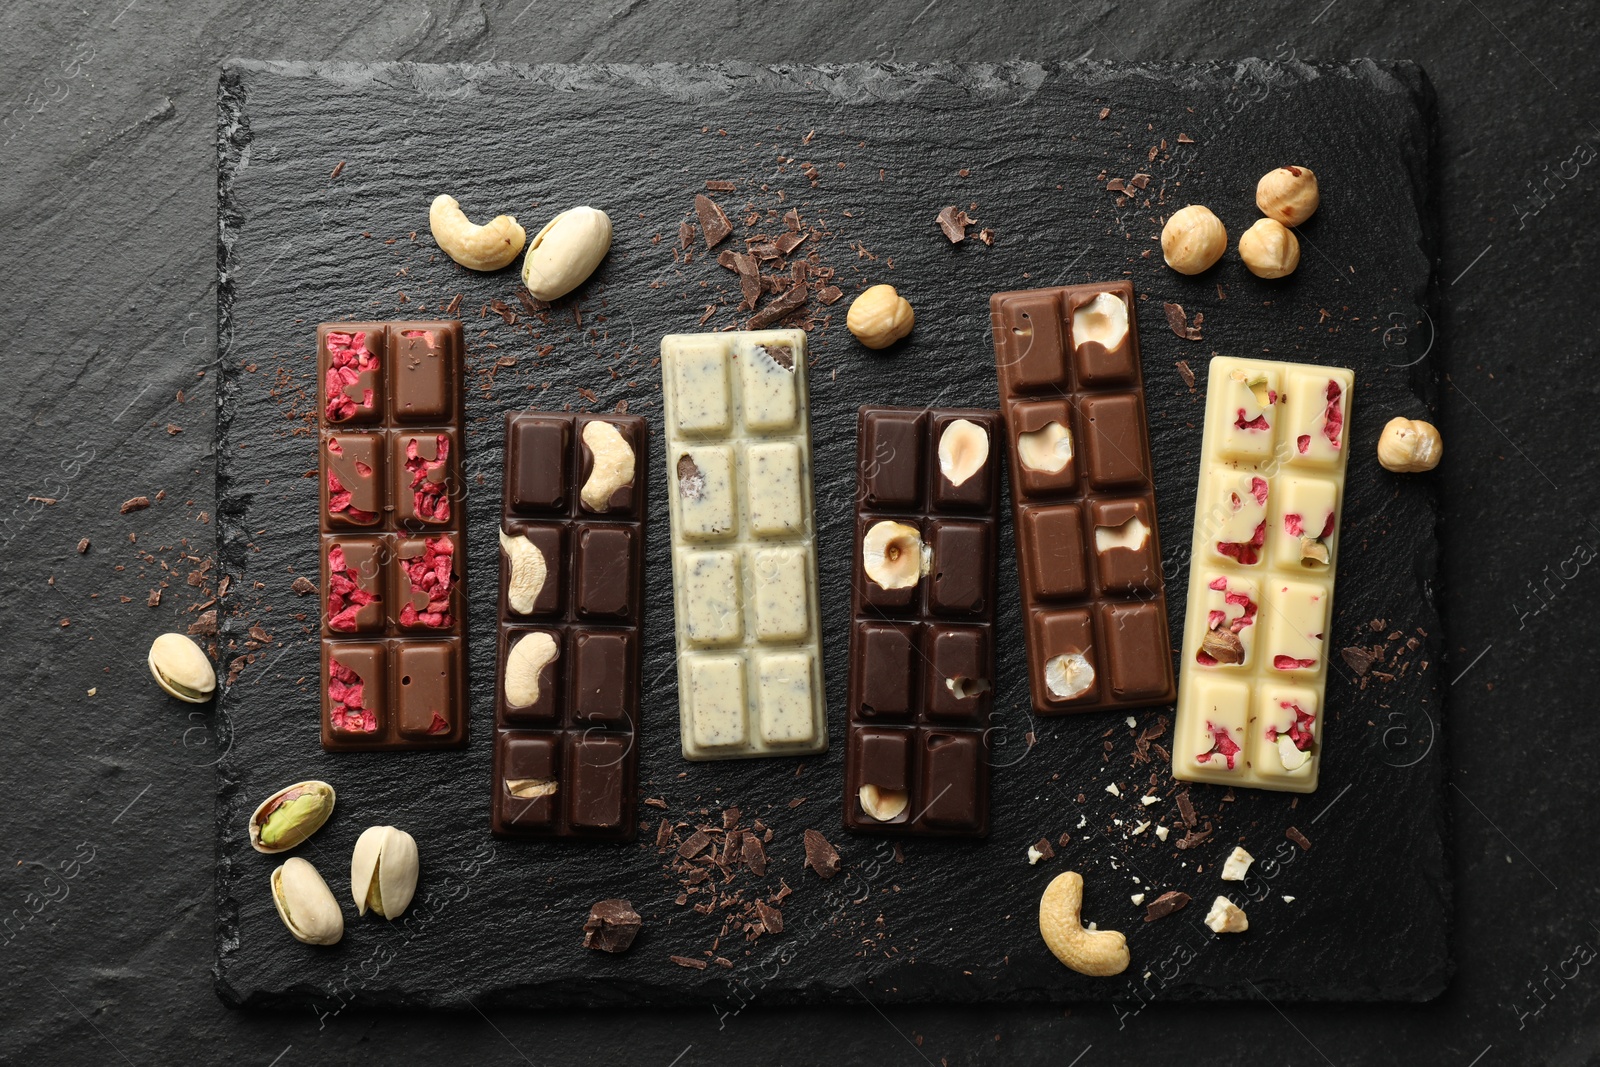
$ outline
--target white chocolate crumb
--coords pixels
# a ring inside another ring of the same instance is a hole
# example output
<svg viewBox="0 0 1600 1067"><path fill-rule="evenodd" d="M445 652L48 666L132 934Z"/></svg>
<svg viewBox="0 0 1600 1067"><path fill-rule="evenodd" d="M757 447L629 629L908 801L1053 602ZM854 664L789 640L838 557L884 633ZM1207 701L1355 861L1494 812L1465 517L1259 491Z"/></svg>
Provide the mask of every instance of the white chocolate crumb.
<svg viewBox="0 0 1600 1067"><path fill-rule="evenodd" d="M1027 851L1029 865L1036 865L1043 857L1043 853L1039 851L1036 847L1030 846Z"/></svg>
<svg viewBox="0 0 1600 1067"><path fill-rule="evenodd" d="M1105 791L1111 794L1111 795L1120 797L1122 794L1116 783L1111 783L1106 786Z"/></svg>
<svg viewBox="0 0 1600 1067"><path fill-rule="evenodd" d="M1238 933L1248 930L1248 920L1245 912L1234 904L1226 896L1218 896L1204 920L1205 925L1217 933Z"/></svg>
<svg viewBox="0 0 1600 1067"><path fill-rule="evenodd" d="M1126 717L1126 725L1130 728L1136 727L1137 721L1135 717L1130 715Z"/></svg>
<svg viewBox="0 0 1600 1067"><path fill-rule="evenodd" d="M1121 869L1116 860L1111 860L1110 864L1113 870L1119 870Z"/></svg>
<svg viewBox="0 0 1600 1067"><path fill-rule="evenodd" d="M1082 829L1086 824L1086 816L1080 814L1080 818L1075 828Z"/></svg>
<svg viewBox="0 0 1600 1067"><path fill-rule="evenodd" d="M1225 862L1220 876L1223 881L1243 881L1253 861L1253 856L1241 846L1236 846Z"/></svg>
<svg viewBox="0 0 1600 1067"><path fill-rule="evenodd" d="M1155 832L1157 836L1161 841L1165 842L1168 838L1171 829L1164 825L1157 825Z"/></svg>
<svg viewBox="0 0 1600 1067"><path fill-rule="evenodd" d="M1091 922L1087 925L1087 929L1092 931L1097 929L1097 923Z"/></svg>
<svg viewBox="0 0 1600 1067"><path fill-rule="evenodd" d="M1136 836L1148 829L1151 824L1149 820L1139 822L1137 826L1131 831L1131 836Z"/></svg>
<svg viewBox="0 0 1600 1067"><path fill-rule="evenodd" d="M1160 798L1154 795L1146 795L1141 798L1141 804L1147 807L1159 802Z"/></svg>
<svg viewBox="0 0 1600 1067"><path fill-rule="evenodd" d="M98 687L87 689L87 696L91 697L95 696L97 692L97 688Z"/></svg>
<svg viewBox="0 0 1600 1067"><path fill-rule="evenodd" d="M1296 899L1296 897L1292 895L1282 895L1281 899L1285 904L1293 903Z"/></svg>
<svg viewBox="0 0 1600 1067"><path fill-rule="evenodd" d="M1134 905L1142 905L1147 895L1143 893L1132 894L1130 899Z"/></svg>

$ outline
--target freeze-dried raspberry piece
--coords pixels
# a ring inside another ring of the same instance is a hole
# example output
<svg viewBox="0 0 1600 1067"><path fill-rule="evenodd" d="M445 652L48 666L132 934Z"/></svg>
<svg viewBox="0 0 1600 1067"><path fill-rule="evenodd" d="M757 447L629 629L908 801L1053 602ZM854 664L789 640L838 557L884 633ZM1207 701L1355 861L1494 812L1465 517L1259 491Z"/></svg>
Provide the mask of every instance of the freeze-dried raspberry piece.
<svg viewBox="0 0 1600 1067"><path fill-rule="evenodd" d="M1267 480L1259 476L1252 478L1251 492L1259 505L1265 505L1267 501L1269 486Z"/></svg>
<svg viewBox="0 0 1600 1067"><path fill-rule="evenodd" d="M366 332L357 331L352 333L333 332L326 335L326 345L329 355L329 367L325 377L325 417L330 421L344 421L354 416L359 409L372 410L374 406L374 391L369 388L364 389L360 405L346 393L347 389L358 382L362 373L376 371L379 365L378 357L366 347Z"/></svg>
<svg viewBox="0 0 1600 1067"><path fill-rule="evenodd" d="M1225 759L1228 771L1235 769L1235 759L1241 748L1232 738L1227 728L1217 726L1208 721L1206 725L1213 738L1212 748L1195 756L1198 763L1209 763L1213 756L1220 756Z"/></svg>
<svg viewBox="0 0 1600 1067"><path fill-rule="evenodd" d="M328 624L330 629L338 631L355 631L360 609L378 599L377 595L361 587L354 569L349 566L342 546L335 545L329 552L329 571Z"/></svg>
<svg viewBox="0 0 1600 1067"><path fill-rule="evenodd" d="M1325 414L1323 432L1333 448L1339 449L1343 422L1343 417L1340 401L1342 390L1337 381L1330 379L1326 391L1327 404Z"/></svg>
<svg viewBox="0 0 1600 1067"><path fill-rule="evenodd" d="M434 712L427 732L430 734L438 734L448 732L450 728L448 723L438 712Z"/></svg>
<svg viewBox="0 0 1600 1067"><path fill-rule="evenodd" d="M1270 430L1270 426L1264 412L1253 419L1246 421L1244 408L1238 408L1235 427L1242 430L1261 431Z"/></svg>
<svg viewBox="0 0 1600 1067"><path fill-rule="evenodd" d="M1236 633L1245 626L1252 625L1257 612L1257 606L1246 594L1229 592L1225 594L1225 603L1243 608L1242 614L1230 624L1230 628Z"/></svg>
<svg viewBox="0 0 1600 1067"><path fill-rule="evenodd" d="M376 518L375 514L351 506L352 494L343 484L341 480L331 468L328 473L329 499L328 509L330 513L345 512L352 521L364 524L370 523ZM329 454L341 458L344 454L343 447L337 439L331 437L326 444ZM372 471L369 465L356 461L356 472L362 477L371 477Z"/></svg>
<svg viewBox="0 0 1600 1067"><path fill-rule="evenodd" d="M377 726L374 712L364 706L364 682L356 672L336 659L330 659L328 693L330 704L330 720L334 728L339 731L368 733L375 732Z"/></svg>
<svg viewBox="0 0 1600 1067"><path fill-rule="evenodd" d="M1296 702L1285 700L1280 702L1280 707L1292 711L1295 716L1295 721L1286 731L1280 731L1275 727L1270 727L1266 733L1267 741L1276 742L1280 732L1287 735L1299 750L1306 751L1311 748L1313 741L1312 730L1315 716L1304 711Z"/></svg>
<svg viewBox="0 0 1600 1067"><path fill-rule="evenodd" d="M1209 589L1217 591L1225 591L1227 588L1227 580L1226 576L1219 576L1211 581L1208 585Z"/></svg>
<svg viewBox="0 0 1600 1067"><path fill-rule="evenodd" d="M1331 536L1335 523L1335 512L1330 512L1327 518L1319 539L1324 541Z"/></svg>
<svg viewBox="0 0 1600 1067"><path fill-rule="evenodd" d="M1261 550L1265 540L1266 524L1264 520L1259 523L1249 542L1240 543L1230 542L1218 542L1217 550L1220 554L1233 558L1242 565L1251 565L1259 561Z"/></svg>
<svg viewBox="0 0 1600 1067"><path fill-rule="evenodd" d="M1284 516L1284 524L1286 532L1293 537L1299 537L1303 535L1304 529L1302 516L1296 513L1289 513Z"/></svg>
<svg viewBox="0 0 1600 1067"><path fill-rule="evenodd" d="M430 481L429 473L444 466L448 458L449 438L441 434L436 436L437 446L437 458L430 461L420 456L416 439L407 442L405 467L411 474L410 488L413 492L414 511L418 517L428 521L445 522L449 520L450 508L447 483Z"/></svg>
<svg viewBox="0 0 1600 1067"><path fill-rule="evenodd" d="M1300 454L1305 454L1309 452L1310 439L1310 435L1299 435L1297 438L1297 449Z"/></svg>
<svg viewBox="0 0 1600 1067"><path fill-rule="evenodd" d="M1285 670L1312 668L1316 662L1316 658L1300 659L1281 654L1274 657L1273 663L1274 669Z"/></svg>
<svg viewBox="0 0 1600 1067"><path fill-rule="evenodd" d="M453 559L454 543L448 536L425 538L423 554L404 561L403 568L413 594L403 606L399 618L400 624L408 627L420 625L435 628L448 628L454 621L449 613L451 592L456 582ZM415 593L423 593L428 599L425 609L419 610L414 601Z"/></svg>

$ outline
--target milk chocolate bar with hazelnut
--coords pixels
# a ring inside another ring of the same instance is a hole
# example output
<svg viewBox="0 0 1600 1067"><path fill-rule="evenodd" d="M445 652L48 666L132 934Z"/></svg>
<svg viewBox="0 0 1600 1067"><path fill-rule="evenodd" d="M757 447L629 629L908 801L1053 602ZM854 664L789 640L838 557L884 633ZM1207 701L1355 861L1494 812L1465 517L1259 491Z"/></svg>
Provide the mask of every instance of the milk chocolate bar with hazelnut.
<svg viewBox="0 0 1600 1067"><path fill-rule="evenodd" d="M1172 748L1174 778L1295 792L1312 792L1318 786L1331 613L1339 546L1353 374L1350 370L1249 358L1215 357L1209 371L1177 709Z"/></svg>
<svg viewBox="0 0 1600 1067"><path fill-rule="evenodd" d="M996 551L1002 427L998 411L864 406L858 415L858 459L852 626L850 640L844 823L850 830L935 836L984 836L989 824L989 754L986 736L993 691Z"/></svg>
<svg viewBox="0 0 1600 1067"><path fill-rule="evenodd" d="M640 727L643 571L647 509L647 424L631 414L507 413L500 552L499 635L491 815L493 832L500 837L631 840L636 832L638 739Z"/></svg>
<svg viewBox="0 0 1600 1067"><path fill-rule="evenodd" d="M1172 702L1175 690L1132 284L1124 281L1001 293L990 299L1002 415L1007 427L1013 511L1033 708L1042 715L1134 708Z"/></svg>
<svg viewBox="0 0 1600 1067"><path fill-rule="evenodd" d="M465 548L462 472L462 327L458 321L324 323L317 328L322 637L321 664L321 741L329 751L460 747L467 740Z"/></svg>

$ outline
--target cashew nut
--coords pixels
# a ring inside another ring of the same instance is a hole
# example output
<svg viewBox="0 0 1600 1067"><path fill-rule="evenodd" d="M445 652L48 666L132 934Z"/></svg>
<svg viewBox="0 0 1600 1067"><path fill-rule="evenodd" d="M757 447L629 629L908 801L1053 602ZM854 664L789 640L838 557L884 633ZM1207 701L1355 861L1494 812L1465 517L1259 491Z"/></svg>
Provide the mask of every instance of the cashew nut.
<svg viewBox="0 0 1600 1067"><path fill-rule="evenodd" d="M512 610L520 614L530 614L548 576L548 564L541 550L526 535L510 536L503 529L499 531L500 544L509 561L510 575L506 592L508 603Z"/></svg>
<svg viewBox="0 0 1600 1067"><path fill-rule="evenodd" d="M504 675L504 694L508 707L527 707L538 703L540 695L539 677L546 666L558 656L558 649L551 635L543 631L535 631L518 639L507 654Z"/></svg>
<svg viewBox="0 0 1600 1067"><path fill-rule="evenodd" d="M478 271L496 271L511 263L524 247L527 234L512 215L501 215L482 226L472 223L452 196L441 194L432 201L429 219L432 233L440 248L459 265Z"/></svg>
<svg viewBox="0 0 1600 1067"><path fill-rule="evenodd" d="M607 510L612 495L619 489L632 483L635 473L635 454L627 440L612 423L595 419L585 425L582 435L583 442L589 449L593 460L591 472L580 492L582 503L589 510L599 512Z"/></svg>
<svg viewBox="0 0 1600 1067"><path fill-rule="evenodd" d="M1084 880L1077 872L1068 871L1057 876L1047 887L1040 901L1039 920L1040 932L1048 948L1064 965L1081 974L1098 977L1118 975L1129 966L1130 958L1124 934L1109 930L1088 930L1082 926L1080 916Z"/></svg>

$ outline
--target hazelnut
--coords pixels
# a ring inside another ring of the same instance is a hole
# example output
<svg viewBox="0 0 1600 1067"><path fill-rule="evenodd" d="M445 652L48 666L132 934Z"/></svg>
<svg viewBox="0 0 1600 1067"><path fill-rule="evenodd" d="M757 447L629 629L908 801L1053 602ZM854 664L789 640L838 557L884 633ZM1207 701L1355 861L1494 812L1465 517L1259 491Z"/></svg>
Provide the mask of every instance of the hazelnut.
<svg viewBox="0 0 1600 1067"><path fill-rule="evenodd" d="M988 459L990 445L988 433L984 428L966 419L957 419L946 426L939 437L938 454L941 474L953 486L960 486L982 468Z"/></svg>
<svg viewBox="0 0 1600 1067"><path fill-rule="evenodd" d="M1251 226L1239 239L1238 251L1247 268L1256 276L1265 279L1274 279L1287 276L1297 268L1300 257L1299 243L1293 232L1282 223L1272 218L1262 218Z"/></svg>
<svg viewBox="0 0 1600 1067"><path fill-rule="evenodd" d="M1074 311L1072 323L1072 342L1076 348L1090 342L1098 343L1108 352L1115 351L1122 343L1129 331L1129 318L1127 306L1122 298L1111 292L1102 292L1092 300L1080 306Z"/></svg>
<svg viewBox="0 0 1600 1067"><path fill-rule="evenodd" d="M1084 693L1094 684L1095 671L1093 666L1082 653L1069 653L1051 658L1045 665L1045 676L1046 686L1052 695L1061 700L1072 699Z"/></svg>
<svg viewBox="0 0 1600 1067"><path fill-rule="evenodd" d="M1050 474L1060 473L1071 461L1074 453L1070 431L1059 422L1051 422L1037 430L1020 433L1017 440L1018 458L1021 465L1027 469Z"/></svg>
<svg viewBox="0 0 1600 1067"><path fill-rule="evenodd" d="M916 584L927 571L931 562L931 549L923 544L919 530L915 527L892 521L880 521L870 528L863 539L862 549L864 570L869 579L885 590L907 588Z"/></svg>
<svg viewBox="0 0 1600 1067"><path fill-rule="evenodd" d="M1199 274L1214 265L1226 251L1227 233L1221 221L1205 206L1191 205L1174 213L1162 229L1161 242L1164 259L1170 268L1187 275Z"/></svg>
<svg viewBox="0 0 1600 1067"><path fill-rule="evenodd" d="M1436 467L1442 457L1442 440L1436 427L1425 421L1397 417L1388 422L1381 433L1377 448L1379 462L1384 468L1397 473L1408 473L1428 471Z"/></svg>
<svg viewBox="0 0 1600 1067"><path fill-rule="evenodd" d="M899 295L892 285L880 284L869 287L857 296L848 310L846 324L850 332L865 346L874 350L886 348L908 335L914 326L914 312L909 302Z"/></svg>
<svg viewBox="0 0 1600 1067"><path fill-rule="evenodd" d="M1256 195L1257 207L1268 217L1287 226L1293 227L1305 221L1318 209L1320 198L1316 175L1308 168L1300 166L1285 166L1269 172L1259 180Z"/></svg>
<svg viewBox="0 0 1600 1067"><path fill-rule="evenodd" d="M884 788L869 783L860 787L858 796L861 807L868 816L880 822L889 822L900 816L907 809L909 798L907 791Z"/></svg>

